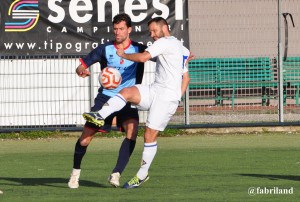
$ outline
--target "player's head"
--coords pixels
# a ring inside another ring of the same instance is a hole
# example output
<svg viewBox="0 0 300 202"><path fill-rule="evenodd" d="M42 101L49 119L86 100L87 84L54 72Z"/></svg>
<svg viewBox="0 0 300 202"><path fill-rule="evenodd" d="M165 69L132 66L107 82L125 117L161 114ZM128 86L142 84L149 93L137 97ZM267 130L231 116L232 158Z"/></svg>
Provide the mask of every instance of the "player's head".
<svg viewBox="0 0 300 202"><path fill-rule="evenodd" d="M167 21L163 18L161 17L157 17L152 19L148 22L148 26L150 34L150 35L153 39L155 41L162 37L169 36L170 36L169 27Z"/></svg>
<svg viewBox="0 0 300 202"><path fill-rule="evenodd" d="M129 15L125 13L120 13L122 14L116 14L118 15L114 16L113 20L113 24L118 24L123 21L125 22L127 27L131 27L131 19Z"/></svg>
<svg viewBox="0 0 300 202"><path fill-rule="evenodd" d="M116 44L117 43L121 43L125 41L127 39L129 39L129 34L130 34L132 30L131 25L131 19L129 15L124 13L120 14L119 14L115 16L114 15L113 22L113 26L115 37Z"/></svg>

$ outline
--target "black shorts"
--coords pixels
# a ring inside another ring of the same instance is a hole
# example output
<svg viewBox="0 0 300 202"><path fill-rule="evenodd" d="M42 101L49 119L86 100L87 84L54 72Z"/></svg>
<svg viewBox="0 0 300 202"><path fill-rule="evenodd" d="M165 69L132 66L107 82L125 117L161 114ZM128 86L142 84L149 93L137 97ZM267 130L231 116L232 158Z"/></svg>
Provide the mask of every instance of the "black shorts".
<svg viewBox="0 0 300 202"><path fill-rule="evenodd" d="M119 111L112 114L105 119L105 123L104 126L100 127L97 126L92 123L88 122L85 123L85 127L93 128L100 132L107 132L111 131L113 118L116 117L117 125L118 128L120 128L120 131L124 132L123 123L129 119L133 119L137 120L138 123L139 121L139 117L137 108L131 106L131 103L127 103L125 107L124 107ZM93 107L92 106L91 111L99 111L103 106L110 98L110 97L99 92L97 96L94 101L95 103Z"/></svg>

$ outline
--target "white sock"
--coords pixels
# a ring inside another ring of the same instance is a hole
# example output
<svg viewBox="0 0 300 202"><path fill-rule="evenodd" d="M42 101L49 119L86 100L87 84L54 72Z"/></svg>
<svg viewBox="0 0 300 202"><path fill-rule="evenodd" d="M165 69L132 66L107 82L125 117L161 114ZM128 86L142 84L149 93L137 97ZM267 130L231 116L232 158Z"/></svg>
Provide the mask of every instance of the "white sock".
<svg viewBox="0 0 300 202"><path fill-rule="evenodd" d="M72 173L74 175L80 175L81 169L77 169L73 168Z"/></svg>
<svg viewBox="0 0 300 202"><path fill-rule="evenodd" d="M147 176L148 175L148 171L153 160L156 154L157 150L157 142L152 142L154 143L145 143L144 145L144 149L142 157L142 161L141 166L137 174L137 177L141 180L145 179Z"/></svg>
<svg viewBox="0 0 300 202"><path fill-rule="evenodd" d="M100 114L103 119L104 119L110 115L111 114L122 109L126 104L127 102L124 97L120 94L117 94L108 100L107 102L98 113Z"/></svg>

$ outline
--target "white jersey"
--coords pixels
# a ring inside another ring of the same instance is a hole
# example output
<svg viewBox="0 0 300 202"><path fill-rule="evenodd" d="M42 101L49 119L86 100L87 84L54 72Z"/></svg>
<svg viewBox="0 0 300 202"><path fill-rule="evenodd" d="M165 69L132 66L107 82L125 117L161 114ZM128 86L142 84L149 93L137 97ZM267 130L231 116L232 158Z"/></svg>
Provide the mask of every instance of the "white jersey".
<svg viewBox="0 0 300 202"><path fill-rule="evenodd" d="M147 52L149 52L152 58L156 58L156 66L155 79L153 84L152 84L158 94L165 100L181 100L181 91L182 77L183 73L187 71L185 64L185 62L189 55L189 51L185 48L179 40L172 36L167 37L163 37L154 42L151 46L146 49Z"/></svg>

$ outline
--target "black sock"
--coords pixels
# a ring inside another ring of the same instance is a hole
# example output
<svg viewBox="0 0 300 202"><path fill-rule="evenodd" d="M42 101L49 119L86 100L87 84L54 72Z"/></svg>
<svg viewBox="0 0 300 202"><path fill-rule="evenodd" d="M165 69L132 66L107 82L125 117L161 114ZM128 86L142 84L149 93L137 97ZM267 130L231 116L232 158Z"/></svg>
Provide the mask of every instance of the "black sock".
<svg viewBox="0 0 300 202"><path fill-rule="evenodd" d="M123 141L119 151L119 154L116 166L115 167L113 170L113 173L118 172L121 174L125 168L133 151L135 147L136 142L135 140L131 140L127 138L126 137Z"/></svg>
<svg viewBox="0 0 300 202"><path fill-rule="evenodd" d="M77 144L76 142L75 149L73 163L73 168L78 169L80 169L81 162L83 158L84 154L85 155L87 148L87 146L81 146L80 143L80 139L78 139Z"/></svg>

